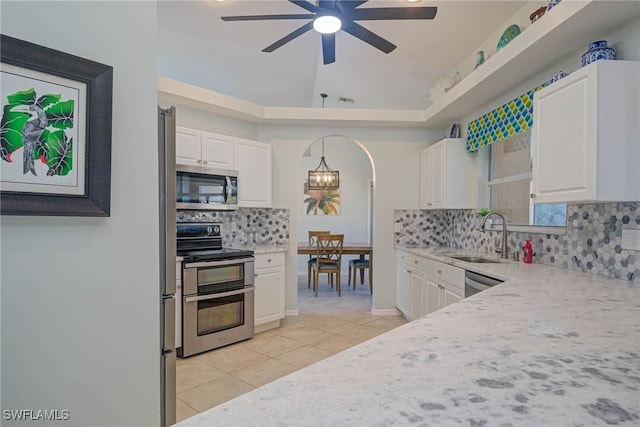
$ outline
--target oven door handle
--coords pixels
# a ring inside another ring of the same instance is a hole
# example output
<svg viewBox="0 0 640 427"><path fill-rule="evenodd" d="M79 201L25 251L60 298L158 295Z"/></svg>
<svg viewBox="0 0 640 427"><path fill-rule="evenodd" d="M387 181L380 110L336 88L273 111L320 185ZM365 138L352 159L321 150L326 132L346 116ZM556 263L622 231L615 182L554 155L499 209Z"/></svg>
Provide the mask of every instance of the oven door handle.
<svg viewBox="0 0 640 427"><path fill-rule="evenodd" d="M189 297L185 297L185 303L207 300L222 298L224 297L237 295L245 293L253 292L255 288L253 286L249 286L242 289L233 291L218 293L199 296Z"/></svg>
<svg viewBox="0 0 640 427"><path fill-rule="evenodd" d="M243 258L238 258L230 260L211 261L188 263L184 263L184 268L213 267L238 264L242 264L248 261L252 261L255 259L252 257L247 257Z"/></svg>

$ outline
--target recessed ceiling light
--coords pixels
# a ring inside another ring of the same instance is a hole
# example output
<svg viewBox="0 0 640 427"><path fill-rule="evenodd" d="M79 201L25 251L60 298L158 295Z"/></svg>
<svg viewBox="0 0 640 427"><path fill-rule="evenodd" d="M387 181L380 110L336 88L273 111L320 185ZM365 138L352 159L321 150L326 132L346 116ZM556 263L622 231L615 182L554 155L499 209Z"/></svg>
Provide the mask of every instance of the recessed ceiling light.
<svg viewBox="0 0 640 427"><path fill-rule="evenodd" d="M405 0L405 2L410 3L417 3L421 1L422 0Z"/></svg>

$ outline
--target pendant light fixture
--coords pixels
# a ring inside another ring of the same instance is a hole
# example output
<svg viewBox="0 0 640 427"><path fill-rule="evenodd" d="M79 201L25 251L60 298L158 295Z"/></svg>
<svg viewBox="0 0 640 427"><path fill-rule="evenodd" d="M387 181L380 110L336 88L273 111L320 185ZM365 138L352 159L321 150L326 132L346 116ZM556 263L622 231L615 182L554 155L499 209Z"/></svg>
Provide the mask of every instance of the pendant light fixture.
<svg viewBox="0 0 640 427"><path fill-rule="evenodd" d="M327 164L324 155L324 138L322 138L322 156L319 165L313 170L308 170L308 188L311 190L337 190L339 187L339 171L331 169ZM321 94L322 100L322 108L324 109L325 100L328 95L324 93Z"/></svg>

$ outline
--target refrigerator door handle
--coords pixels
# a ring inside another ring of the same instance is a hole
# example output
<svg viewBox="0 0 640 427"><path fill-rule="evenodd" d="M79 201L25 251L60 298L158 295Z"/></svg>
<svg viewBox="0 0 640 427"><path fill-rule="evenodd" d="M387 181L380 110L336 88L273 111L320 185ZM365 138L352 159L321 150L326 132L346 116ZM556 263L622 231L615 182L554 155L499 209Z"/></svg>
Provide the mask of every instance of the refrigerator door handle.
<svg viewBox="0 0 640 427"><path fill-rule="evenodd" d="M166 298L163 298L163 317L164 323L163 340L162 347L163 351L175 350L176 309L176 301L174 296Z"/></svg>

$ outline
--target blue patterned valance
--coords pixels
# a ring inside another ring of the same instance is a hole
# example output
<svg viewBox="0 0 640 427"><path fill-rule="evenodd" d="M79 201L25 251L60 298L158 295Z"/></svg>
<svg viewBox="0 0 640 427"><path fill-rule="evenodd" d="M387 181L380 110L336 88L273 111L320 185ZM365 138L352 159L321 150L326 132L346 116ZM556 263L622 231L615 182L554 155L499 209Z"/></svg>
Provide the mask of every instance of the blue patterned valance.
<svg viewBox="0 0 640 427"><path fill-rule="evenodd" d="M545 83L500 107L469 123L467 131L467 144L466 148L468 152L472 152L501 140L518 134L532 127L533 123L533 94L550 83Z"/></svg>

